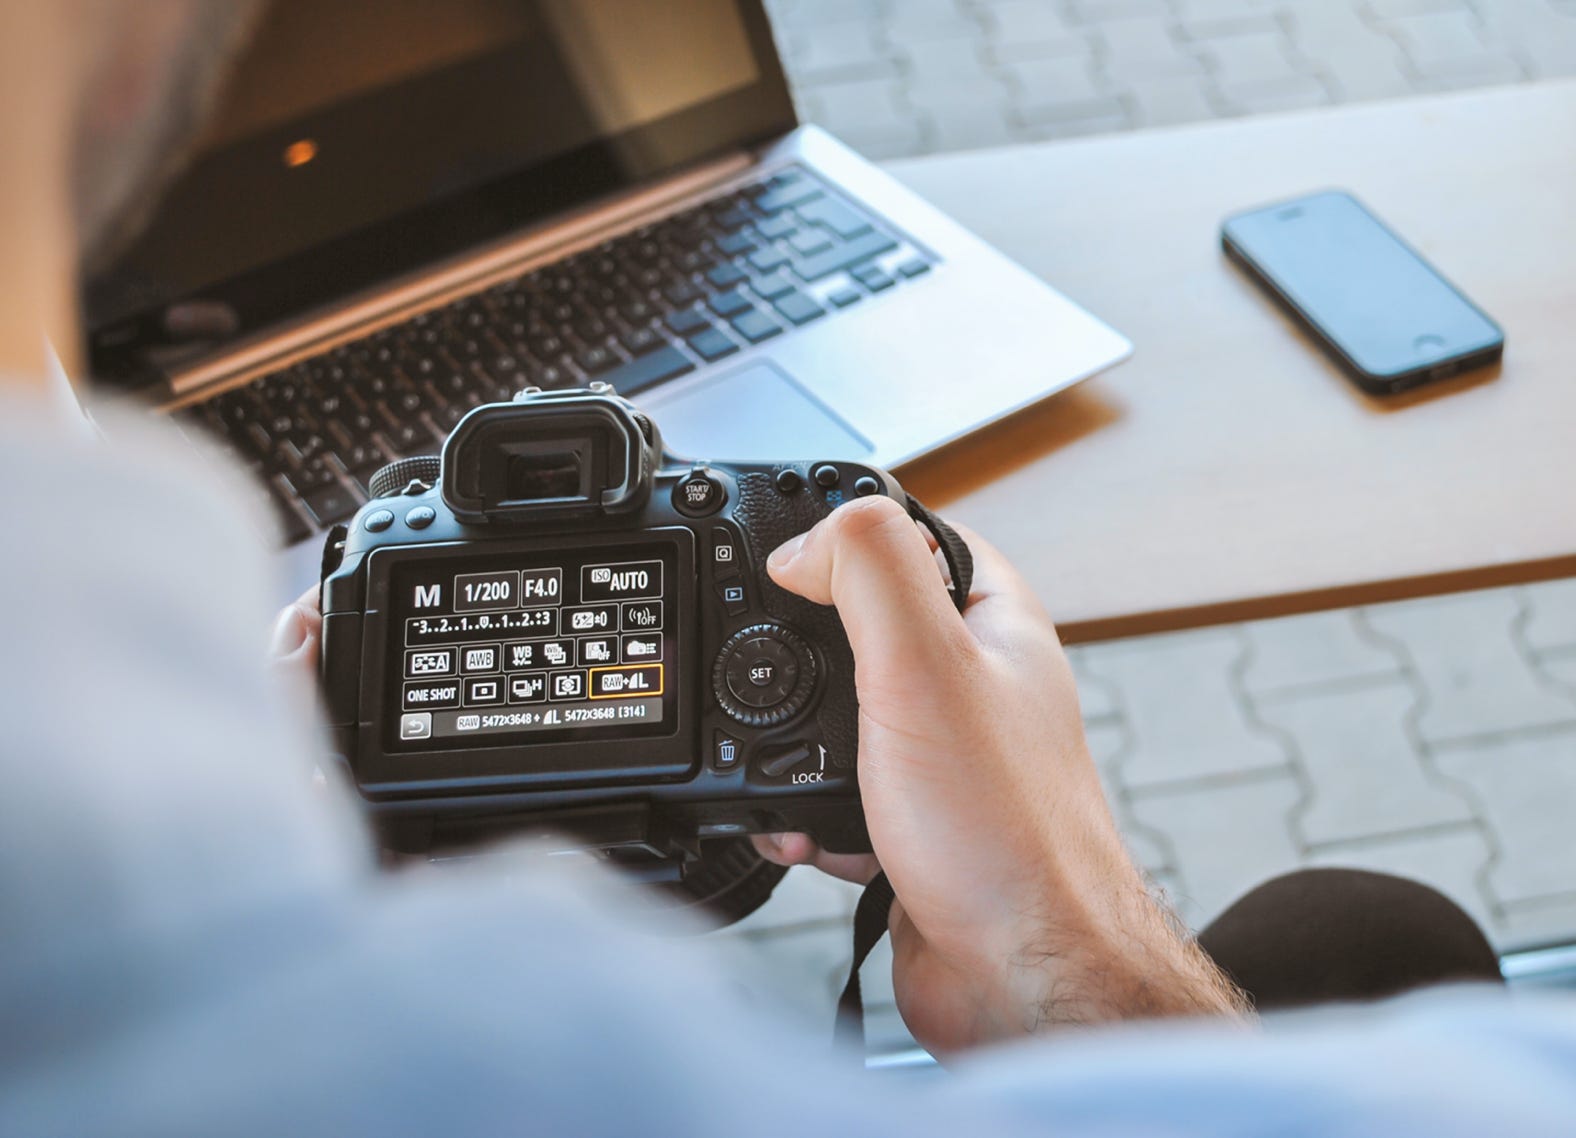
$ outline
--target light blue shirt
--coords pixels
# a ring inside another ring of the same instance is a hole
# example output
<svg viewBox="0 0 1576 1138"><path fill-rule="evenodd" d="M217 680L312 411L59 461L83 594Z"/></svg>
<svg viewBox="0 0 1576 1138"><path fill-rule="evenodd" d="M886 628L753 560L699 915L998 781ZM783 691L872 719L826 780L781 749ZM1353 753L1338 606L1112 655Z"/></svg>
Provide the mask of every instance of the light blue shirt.
<svg viewBox="0 0 1576 1138"><path fill-rule="evenodd" d="M829 1024L810 1027L742 997L732 978L746 965L716 943L635 925L608 886L502 853L481 871L381 873L348 794L310 785L320 741L306 701L270 676L261 659L273 560L254 537L243 483L227 484L161 434L96 446L13 404L0 407L0 442L9 467L0 576L5 602L0 641L0 1135L509 1135L703 1136L1250 1135L1385 1137L1576 1134L1576 1001L1460 991L1278 1024L1261 1033L1182 1024L1090 1031L980 1054L929 1083L862 1071L828 1049Z"/></svg>

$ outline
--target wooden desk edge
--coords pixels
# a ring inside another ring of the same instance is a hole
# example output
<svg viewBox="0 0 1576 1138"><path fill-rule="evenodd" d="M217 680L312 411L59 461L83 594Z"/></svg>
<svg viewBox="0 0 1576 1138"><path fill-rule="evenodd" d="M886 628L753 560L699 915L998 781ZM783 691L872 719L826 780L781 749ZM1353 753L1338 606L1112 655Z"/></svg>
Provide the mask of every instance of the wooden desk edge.
<svg viewBox="0 0 1576 1138"><path fill-rule="evenodd" d="M1057 623L1064 644L1074 645L1314 613L1336 609L1440 596L1482 589L1523 585L1576 576L1576 554L1543 560L1487 566L1460 571L1354 584L1304 593L1277 594L1201 606Z"/></svg>

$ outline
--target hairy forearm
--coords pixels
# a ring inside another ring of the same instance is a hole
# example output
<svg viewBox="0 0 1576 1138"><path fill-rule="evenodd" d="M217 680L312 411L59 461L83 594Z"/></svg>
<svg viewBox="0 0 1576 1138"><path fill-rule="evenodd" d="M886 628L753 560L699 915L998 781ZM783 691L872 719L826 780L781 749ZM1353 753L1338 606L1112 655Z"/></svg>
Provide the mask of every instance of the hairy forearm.
<svg viewBox="0 0 1576 1138"><path fill-rule="evenodd" d="M1029 1032L1045 1031L1072 1025L1168 1017L1211 1017L1246 1022L1254 1016L1250 998L1214 963L1166 905L1137 883L1109 898L1091 918L1070 928L1064 924L1048 931L1041 950L1043 994L1030 1008ZM1032 944L1023 951L1020 963L1034 969L1036 949Z"/></svg>

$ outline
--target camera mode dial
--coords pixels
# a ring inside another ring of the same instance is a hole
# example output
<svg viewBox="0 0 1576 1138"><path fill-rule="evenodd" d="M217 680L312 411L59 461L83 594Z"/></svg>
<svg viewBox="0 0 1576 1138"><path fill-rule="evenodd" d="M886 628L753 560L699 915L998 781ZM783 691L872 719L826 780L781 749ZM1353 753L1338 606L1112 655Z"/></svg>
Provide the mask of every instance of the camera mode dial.
<svg viewBox="0 0 1576 1138"><path fill-rule="evenodd" d="M414 482L425 484L422 488L429 488L436 483L441 473L441 459L436 456L415 456L398 460L381 468L373 475L368 487L369 498L376 499L401 495Z"/></svg>
<svg viewBox="0 0 1576 1138"><path fill-rule="evenodd" d="M716 659L712 675L714 692L719 705L730 717L752 727L767 727L785 722L800 712L809 701L816 683L816 660L809 646L799 635L780 625L762 622L740 629L727 640Z"/></svg>

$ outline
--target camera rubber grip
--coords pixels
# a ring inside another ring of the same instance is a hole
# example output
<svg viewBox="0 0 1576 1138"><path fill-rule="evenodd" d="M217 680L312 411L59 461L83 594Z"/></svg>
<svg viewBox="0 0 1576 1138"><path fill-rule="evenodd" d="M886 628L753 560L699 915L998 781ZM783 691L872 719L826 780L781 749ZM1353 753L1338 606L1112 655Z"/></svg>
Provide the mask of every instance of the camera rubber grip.
<svg viewBox="0 0 1576 1138"><path fill-rule="evenodd" d="M819 734L838 764L852 770L857 748L857 704L853 687L854 663L846 635L834 608L815 604L778 586L764 570L769 554L789 539L808 530L832 511L814 493L783 494L770 474L747 471L737 476L738 502L732 513L749 547L750 563L759 567L758 594L762 606L769 615L794 629L818 650L824 668L817 684L824 694L815 713Z"/></svg>
<svg viewBox="0 0 1576 1138"><path fill-rule="evenodd" d="M833 509L813 493L782 494L771 475L751 472L738 477L739 502L733 514L746 536L753 565L761 566L759 592L767 612L795 628L820 650L826 668L819 682L826 694L816 714L822 738L840 765L852 766L857 750L857 701L853 687L854 661L842 623L833 607L814 604L777 586L763 570L769 553L782 543L807 530L830 514ZM904 492L899 500L909 514L935 537L953 580L952 597L960 612L965 607L972 579L973 560L966 544L946 523Z"/></svg>

